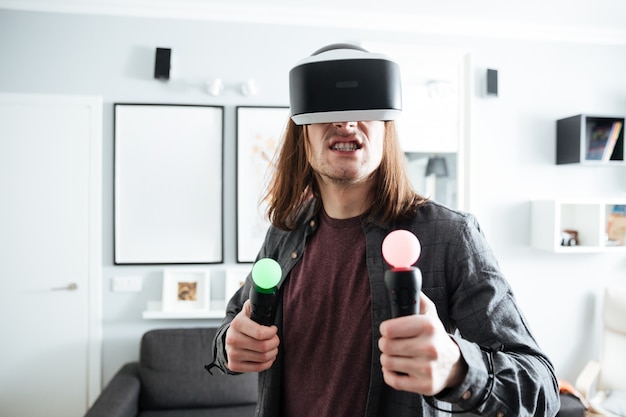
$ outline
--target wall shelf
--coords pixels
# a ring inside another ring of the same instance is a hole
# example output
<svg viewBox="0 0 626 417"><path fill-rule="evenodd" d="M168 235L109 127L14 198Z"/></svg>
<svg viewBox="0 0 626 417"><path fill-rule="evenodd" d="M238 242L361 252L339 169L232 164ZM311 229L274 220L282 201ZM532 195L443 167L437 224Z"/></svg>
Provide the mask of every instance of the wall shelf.
<svg viewBox="0 0 626 417"><path fill-rule="evenodd" d="M625 164L624 151L625 146L624 135L624 117L600 116L593 116L581 114L557 120L556 164L568 164L575 163L587 165L608 165ZM612 144L607 147L608 142Z"/></svg>
<svg viewBox="0 0 626 417"><path fill-rule="evenodd" d="M162 311L162 303L159 301L149 301L147 308L142 314L142 319L155 319L159 320L166 319L221 319L225 317L224 301L217 301L211 300L211 310L206 310L202 309L200 310Z"/></svg>
<svg viewBox="0 0 626 417"><path fill-rule="evenodd" d="M626 204L626 199L618 200L610 200L535 200L531 202L531 244L534 248L559 253L576 253L613 252L626 253L626 248L625 244L609 240L607 234L607 226L610 215L616 205L621 206ZM574 246L562 245L562 233L566 230L572 230L577 232L578 243Z"/></svg>

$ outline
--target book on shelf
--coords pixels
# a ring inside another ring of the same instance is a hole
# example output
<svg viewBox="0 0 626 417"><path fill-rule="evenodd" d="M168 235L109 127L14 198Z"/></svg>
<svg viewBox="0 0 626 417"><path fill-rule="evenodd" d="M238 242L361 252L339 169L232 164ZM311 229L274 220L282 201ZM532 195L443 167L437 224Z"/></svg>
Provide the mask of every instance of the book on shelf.
<svg viewBox="0 0 626 417"><path fill-rule="evenodd" d="M609 138L612 126L612 124L601 123L597 124L590 124L588 128L587 137L587 141L586 160L602 160Z"/></svg>
<svg viewBox="0 0 626 417"><path fill-rule="evenodd" d="M622 121L614 121L612 125L609 135L602 157L602 161L609 161L613 152L622 128Z"/></svg>
<svg viewBox="0 0 626 417"><path fill-rule="evenodd" d="M615 205L609 215L607 225L607 244L611 246L622 246L626 245L626 205Z"/></svg>

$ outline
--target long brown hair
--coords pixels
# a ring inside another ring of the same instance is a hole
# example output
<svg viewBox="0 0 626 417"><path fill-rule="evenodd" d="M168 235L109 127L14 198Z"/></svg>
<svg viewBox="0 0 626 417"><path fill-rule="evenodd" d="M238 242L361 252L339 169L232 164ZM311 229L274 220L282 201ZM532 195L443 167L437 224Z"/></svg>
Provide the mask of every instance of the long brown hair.
<svg viewBox="0 0 626 417"><path fill-rule="evenodd" d="M319 200L320 196L315 173L308 161L309 145L305 126L296 124L290 119L283 136L281 147L277 156L265 198L268 204L267 215L274 226L286 230L293 230L296 226L295 221L302 208L314 197ZM415 192L406 173L404 156L399 145L395 121L386 121L385 126L384 148L381 162L374 174L375 184L372 190L372 203L365 215L366 220L384 223L413 214L417 206L423 203L426 199Z"/></svg>

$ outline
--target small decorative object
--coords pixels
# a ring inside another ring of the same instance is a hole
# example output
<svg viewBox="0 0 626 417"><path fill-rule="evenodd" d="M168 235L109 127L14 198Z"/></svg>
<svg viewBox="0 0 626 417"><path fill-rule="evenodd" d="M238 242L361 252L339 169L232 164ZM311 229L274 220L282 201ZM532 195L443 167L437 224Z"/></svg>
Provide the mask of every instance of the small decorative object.
<svg viewBox="0 0 626 417"><path fill-rule="evenodd" d="M163 278L163 285L162 308L164 312L169 312L192 311L196 312L209 311L209 302L210 282L209 284L210 271L206 270L169 269L164 271Z"/></svg>
<svg viewBox="0 0 626 417"><path fill-rule="evenodd" d="M561 234L561 246L577 246L578 244L578 231L574 230L566 229L568 230L564 230Z"/></svg>

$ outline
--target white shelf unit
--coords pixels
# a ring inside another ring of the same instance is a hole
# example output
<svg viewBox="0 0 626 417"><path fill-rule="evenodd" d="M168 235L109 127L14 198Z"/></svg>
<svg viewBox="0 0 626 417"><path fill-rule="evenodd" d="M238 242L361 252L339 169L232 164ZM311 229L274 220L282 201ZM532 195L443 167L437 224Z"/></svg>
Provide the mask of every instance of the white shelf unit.
<svg viewBox="0 0 626 417"><path fill-rule="evenodd" d="M146 310L142 312L143 319L162 320L213 319L224 319L227 303L233 295L244 283L250 271L250 266L243 266L227 267L221 275L220 270L211 270L212 274L208 274L207 270L197 270L182 268L168 269L164 271L163 294L167 294L169 288L166 284L166 276L174 275L174 282L177 275L182 280L188 278L188 274L196 274L195 279L200 281L202 275L206 275L210 281L214 290L204 292L204 297L207 297L206 302L198 303L188 306L191 308L168 309L164 309L163 301L148 301Z"/></svg>
<svg viewBox="0 0 626 417"><path fill-rule="evenodd" d="M531 201L531 244L534 248L559 253L626 252L626 246L615 246L609 244L606 232L609 214L615 205L626 205L626 199L620 200L535 200ZM576 230L578 234L578 244L574 246L561 246L561 233L565 230Z"/></svg>
<svg viewBox="0 0 626 417"><path fill-rule="evenodd" d="M192 310L186 311L163 311L161 301L149 301L147 308L142 314L143 319L154 319L158 320L167 319L177 319L181 320L192 319L223 319L225 316L225 302L221 301L211 301L211 310L200 310L196 311Z"/></svg>

